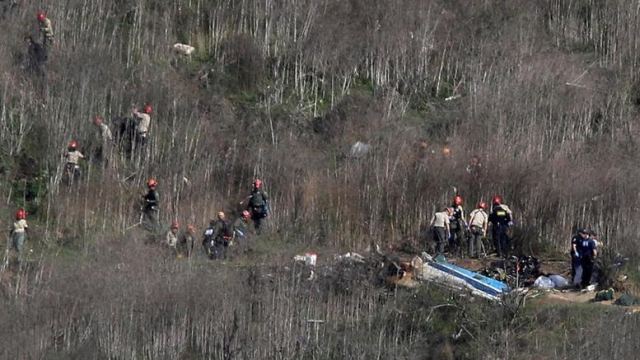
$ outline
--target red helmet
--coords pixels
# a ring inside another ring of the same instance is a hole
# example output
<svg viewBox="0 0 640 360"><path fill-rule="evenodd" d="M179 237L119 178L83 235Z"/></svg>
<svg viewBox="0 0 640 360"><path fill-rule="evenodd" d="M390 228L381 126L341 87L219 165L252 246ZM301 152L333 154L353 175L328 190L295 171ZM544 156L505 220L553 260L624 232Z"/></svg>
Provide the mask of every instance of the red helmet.
<svg viewBox="0 0 640 360"><path fill-rule="evenodd" d="M482 201L480 201L477 205L478 208L482 209L486 209L487 207L487 206L486 202Z"/></svg>
<svg viewBox="0 0 640 360"><path fill-rule="evenodd" d="M262 181L260 179L256 179L253 184L255 188L260 189L262 185Z"/></svg>
<svg viewBox="0 0 640 360"><path fill-rule="evenodd" d="M46 15L43 11L39 11L37 14L37 20L41 22L44 22L45 18L46 20Z"/></svg>
<svg viewBox="0 0 640 360"><path fill-rule="evenodd" d="M151 114L153 111L153 109L151 105L150 104L146 104L143 108L143 112L147 114Z"/></svg>
<svg viewBox="0 0 640 360"><path fill-rule="evenodd" d="M179 227L179 222L177 220L173 220L175 221L172 221L171 225L171 229L178 229Z"/></svg>
<svg viewBox="0 0 640 360"><path fill-rule="evenodd" d="M147 187L150 188L155 188L157 186L157 182L155 178L149 178L147 182Z"/></svg>
<svg viewBox="0 0 640 360"><path fill-rule="evenodd" d="M251 215L250 215L249 211L245 210L242 213L242 217L246 219L250 218Z"/></svg>
<svg viewBox="0 0 640 360"><path fill-rule="evenodd" d="M26 219L26 212L23 208L19 208L21 209L18 209L15 216L16 216L16 220L21 220Z"/></svg>
<svg viewBox="0 0 640 360"><path fill-rule="evenodd" d="M68 148L71 150L75 150L78 146L78 144L76 140L72 140L68 145Z"/></svg>
<svg viewBox="0 0 640 360"><path fill-rule="evenodd" d="M493 196L492 201L493 205L501 205L502 201L502 199L500 195L494 195L494 198Z"/></svg>
<svg viewBox="0 0 640 360"><path fill-rule="evenodd" d="M459 206L463 204L463 199L460 195L456 195L453 200L453 204L456 206Z"/></svg>

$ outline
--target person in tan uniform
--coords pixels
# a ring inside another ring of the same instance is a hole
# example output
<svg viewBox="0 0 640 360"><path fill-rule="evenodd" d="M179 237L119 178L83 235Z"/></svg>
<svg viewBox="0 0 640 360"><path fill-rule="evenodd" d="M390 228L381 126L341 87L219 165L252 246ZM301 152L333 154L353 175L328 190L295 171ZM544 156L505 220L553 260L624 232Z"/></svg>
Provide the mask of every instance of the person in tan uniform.
<svg viewBox="0 0 640 360"><path fill-rule="evenodd" d="M444 207L442 211L435 213L431 221L430 225L432 229L436 243L436 251L438 255L445 253L445 245L447 242L450 235L450 218L453 213L453 209L448 207Z"/></svg>
<svg viewBox="0 0 640 360"><path fill-rule="evenodd" d="M67 176L68 180L74 180L80 177L81 173L79 163L80 159L84 159L84 155L77 149L78 145L77 140L73 140L69 143L67 151L64 156L66 160L65 169Z"/></svg>
<svg viewBox="0 0 640 360"><path fill-rule="evenodd" d="M178 251L179 257L186 257L188 258L192 256L195 245L196 239L196 227L192 224L187 224L187 230L179 237L178 246Z"/></svg>
<svg viewBox="0 0 640 360"><path fill-rule="evenodd" d="M24 253L24 246L26 231L28 229L28 225L26 219L26 212L23 208L19 208L16 213L15 220L10 231L11 239L11 247L17 254L18 262L22 261Z"/></svg>
<svg viewBox="0 0 640 360"><path fill-rule="evenodd" d="M178 235L179 228L179 224L177 221L173 221L168 232L167 231L165 245L167 245L170 250L172 255L177 255Z"/></svg>
<svg viewBox="0 0 640 360"><path fill-rule="evenodd" d="M143 107L143 111L141 112L136 108L132 109L132 113L136 120L136 143L138 147L143 147L146 143L151 121L151 115L153 111L152 106L148 104Z"/></svg>
<svg viewBox="0 0 640 360"><path fill-rule="evenodd" d="M42 43L44 47L48 49L53 44L54 38L54 34L51 21L42 10L37 15L37 19L39 23L39 28L42 35Z"/></svg>
<svg viewBox="0 0 640 360"><path fill-rule="evenodd" d="M482 250L482 238L486 236L488 224L488 215L485 211L487 204L481 200L473 211L469 214L469 222L470 232L468 248L470 257L479 257Z"/></svg>

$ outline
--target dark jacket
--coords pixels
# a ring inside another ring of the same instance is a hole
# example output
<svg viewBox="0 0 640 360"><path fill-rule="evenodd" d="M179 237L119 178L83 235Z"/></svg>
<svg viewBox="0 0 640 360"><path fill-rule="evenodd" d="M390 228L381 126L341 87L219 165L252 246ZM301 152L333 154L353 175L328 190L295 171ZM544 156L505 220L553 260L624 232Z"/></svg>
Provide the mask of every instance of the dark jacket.
<svg viewBox="0 0 640 360"><path fill-rule="evenodd" d="M488 221L495 227L509 227L512 221L511 213L507 210L502 207L502 205L498 205L493 208L493 210L489 216Z"/></svg>
<svg viewBox="0 0 640 360"><path fill-rule="evenodd" d="M156 210L158 206L159 202L159 196L156 190L152 189L150 189L144 197L144 210L147 211Z"/></svg>

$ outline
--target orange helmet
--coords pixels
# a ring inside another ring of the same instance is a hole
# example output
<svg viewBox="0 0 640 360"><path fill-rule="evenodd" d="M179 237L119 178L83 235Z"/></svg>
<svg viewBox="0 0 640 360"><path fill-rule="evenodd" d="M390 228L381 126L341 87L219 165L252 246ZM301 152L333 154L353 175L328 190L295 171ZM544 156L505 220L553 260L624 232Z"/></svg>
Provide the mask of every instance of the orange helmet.
<svg viewBox="0 0 640 360"><path fill-rule="evenodd" d="M500 195L494 195L494 198L493 196L492 201L493 205L498 206L496 205L501 205L502 201L502 199Z"/></svg>
<svg viewBox="0 0 640 360"><path fill-rule="evenodd" d="M173 220L175 221L172 221L171 225L171 229L179 229L179 222L177 220Z"/></svg>
<svg viewBox="0 0 640 360"><path fill-rule="evenodd" d="M78 146L78 144L76 140L72 140L68 145L68 148L71 150L76 150Z"/></svg>
<svg viewBox="0 0 640 360"><path fill-rule="evenodd" d="M261 188L262 185L262 181L260 179L256 179L253 183L254 187L257 189Z"/></svg>
<svg viewBox="0 0 640 360"><path fill-rule="evenodd" d="M453 200L453 204L456 206L459 206L463 204L463 199L460 195L456 195Z"/></svg>
<svg viewBox="0 0 640 360"><path fill-rule="evenodd" d="M39 11L37 14L37 20L40 22L44 22L45 18L46 20L46 15L43 11Z"/></svg>
<svg viewBox="0 0 640 360"><path fill-rule="evenodd" d="M246 219L250 218L251 214L250 215L249 211L245 210L242 213L242 217Z"/></svg>
<svg viewBox="0 0 640 360"><path fill-rule="evenodd" d="M482 209L486 209L487 207L487 206L486 202L482 201L480 201L477 205L478 208Z"/></svg>
<svg viewBox="0 0 640 360"><path fill-rule="evenodd" d="M153 111L153 109L151 105L150 104L146 104L143 108L143 112L147 114L151 114Z"/></svg>
<svg viewBox="0 0 640 360"><path fill-rule="evenodd" d="M26 219L26 212L23 208L19 208L16 212L16 220L21 220Z"/></svg>
<svg viewBox="0 0 640 360"><path fill-rule="evenodd" d="M155 188L157 186L157 182L155 178L149 178L147 182L147 187L150 188Z"/></svg>

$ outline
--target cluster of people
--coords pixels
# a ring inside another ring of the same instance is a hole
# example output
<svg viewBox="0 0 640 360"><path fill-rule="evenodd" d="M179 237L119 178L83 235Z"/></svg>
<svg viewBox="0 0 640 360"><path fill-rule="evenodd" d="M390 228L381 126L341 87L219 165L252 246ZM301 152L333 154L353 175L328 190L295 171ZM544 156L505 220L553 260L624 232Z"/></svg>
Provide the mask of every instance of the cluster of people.
<svg viewBox="0 0 640 360"><path fill-rule="evenodd" d="M437 254L443 254L447 252L461 257L466 256L476 258L487 255L483 240L486 236L490 226L494 249L499 257L507 257L511 250L511 239L508 231L513 225L513 217L511 209L504 203L500 195L493 196L491 208L487 214L487 203L481 200L467 218L463 205L464 201L461 195L455 195L451 206L447 206L433 215L430 226L435 242L435 249Z"/></svg>
<svg viewBox="0 0 640 360"><path fill-rule="evenodd" d="M26 35L24 38L28 50L26 61L26 69L40 76L44 76L44 66L47 61L50 50L54 42L54 34L51 20L47 16L43 11L39 11L36 16L41 36L41 42L37 42L31 35Z"/></svg>
<svg viewBox="0 0 640 360"><path fill-rule="evenodd" d="M131 110L134 134L131 139L130 148L140 150L144 149L146 145L151 123L151 116L153 109L150 104L146 104L140 112L136 107ZM95 158L106 165L110 162L115 143L112 129L108 126L103 117L98 115L94 117L93 122L98 131L98 145L96 148ZM65 164L64 166L65 172L64 182L71 183L79 178L81 174L81 170L80 161L85 158L79 149L79 145L77 140L74 139L70 141L64 154Z"/></svg>
<svg viewBox="0 0 640 360"><path fill-rule="evenodd" d="M254 235L259 235L262 229L263 221L269 214L269 196L263 188L263 182L257 178L253 183L251 194L239 204L246 205L236 220L230 223L224 211L218 212L216 219L212 219L202 235L202 246L205 254L212 259L227 259L227 248L236 245L240 251L248 251L250 238ZM189 224L185 232L181 234L178 221L173 221L166 235L164 244L175 254L179 257L189 257L193 254L196 235L195 225ZM140 222L146 230L152 233L157 233L160 226L159 221L160 198L157 189L158 183L156 179L150 178L147 182L148 192L143 196L142 215Z"/></svg>

